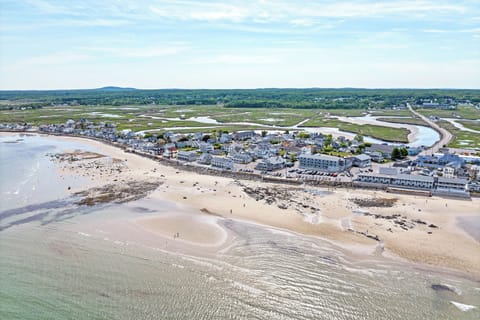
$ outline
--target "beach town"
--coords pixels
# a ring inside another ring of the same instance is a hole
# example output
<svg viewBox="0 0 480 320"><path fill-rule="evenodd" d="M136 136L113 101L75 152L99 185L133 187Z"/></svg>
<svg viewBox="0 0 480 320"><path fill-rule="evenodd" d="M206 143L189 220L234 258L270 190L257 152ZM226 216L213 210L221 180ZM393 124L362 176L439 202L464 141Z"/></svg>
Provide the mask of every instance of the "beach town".
<svg viewBox="0 0 480 320"><path fill-rule="evenodd" d="M427 147L413 148L395 144L376 144L363 142L361 137L350 140L343 137L306 133L301 131L277 132L256 131L193 133L138 134L128 130L117 132L113 124L69 120L63 124L42 125L38 128L20 125L2 124L1 129L9 134L44 134L56 139L80 140L96 146L103 151L93 155L77 150L70 153L50 156L63 168L63 175L77 175L90 179L89 189L71 189L72 193L83 198L79 205L93 205L111 202L120 203L148 197L187 206L187 210L222 219L239 219L326 239L356 254L381 255L460 273L477 279L480 274L478 251L477 215L480 205L478 197L479 157L470 151L440 148L434 153ZM221 246L226 239L214 228L202 228L196 219L186 219L180 215L167 218L149 218L134 222L147 230L168 239L172 236L189 245Z"/></svg>

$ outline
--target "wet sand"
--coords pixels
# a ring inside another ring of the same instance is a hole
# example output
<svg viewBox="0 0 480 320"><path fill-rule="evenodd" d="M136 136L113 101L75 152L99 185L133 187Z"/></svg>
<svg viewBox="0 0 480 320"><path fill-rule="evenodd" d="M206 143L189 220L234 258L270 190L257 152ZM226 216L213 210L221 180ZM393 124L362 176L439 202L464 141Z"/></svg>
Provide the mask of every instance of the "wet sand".
<svg viewBox="0 0 480 320"><path fill-rule="evenodd" d="M141 218L134 221L146 230L152 232L165 238L196 245L207 246L219 246L223 244L227 237L226 232L218 225L213 217L202 217L198 215L186 215L179 213L160 217L155 217Z"/></svg>
<svg viewBox="0 0 480 320"><path fill-rule="evenodd" d="M474 239L479 242L480 242L480 215L476 215L478 216L473 216L459 217L457 218L458 222L457 222L459 227L461 228L467 233Z"/></svg>

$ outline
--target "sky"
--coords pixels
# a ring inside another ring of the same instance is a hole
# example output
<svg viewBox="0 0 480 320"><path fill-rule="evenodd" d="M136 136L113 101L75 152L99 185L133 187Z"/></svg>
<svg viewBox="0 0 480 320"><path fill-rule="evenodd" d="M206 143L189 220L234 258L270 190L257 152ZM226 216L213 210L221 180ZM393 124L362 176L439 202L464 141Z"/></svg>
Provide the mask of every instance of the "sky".
<svg viewBox="0 0 480 320"><path fill-rule="evenodd" d="M480 0L417 0L370 1L366 0L334 1L327 0L309 1L228 0L217 1L161 0L156 1L98 0L0 0L0 89L77 89L116 86L142 88L241 88L304 87L413 88L480 88Z"/></svg>

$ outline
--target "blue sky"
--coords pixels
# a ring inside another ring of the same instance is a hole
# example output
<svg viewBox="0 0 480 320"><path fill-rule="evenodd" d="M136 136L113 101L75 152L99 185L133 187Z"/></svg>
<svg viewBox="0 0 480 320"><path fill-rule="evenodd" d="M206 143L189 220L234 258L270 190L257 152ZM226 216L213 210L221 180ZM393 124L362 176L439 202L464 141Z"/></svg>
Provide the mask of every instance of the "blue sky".
<svg viewBox="0 0 480 320"><path fill-rule="evenodd" d="M266 0L224 1L167 1L85 0L81 1L27 0L0 0L0 89L41 89L92 88L110 85L143 88L247 88L270 87L463 88L480 88L480 1L405 0L379 1L270 1Z"/></svg>

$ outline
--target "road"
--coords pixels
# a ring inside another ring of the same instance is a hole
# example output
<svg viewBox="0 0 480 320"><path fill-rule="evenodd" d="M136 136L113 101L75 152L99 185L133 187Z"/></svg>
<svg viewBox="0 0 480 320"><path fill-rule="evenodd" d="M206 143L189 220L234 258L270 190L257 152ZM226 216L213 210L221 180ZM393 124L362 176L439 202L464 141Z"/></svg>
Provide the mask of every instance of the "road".
<svg viewBox="0 0 480 320"><path fill-rule="evenodd" d="M440 140L435 143L434 145L420 153L422 155L432 154L436 152L445 145L448 145L452 138L452 134L448 131L446 129L442 128L437 124L424 115L422 115L414 110L409 103L407 103L407 107L412 113L420 118L429 125L429 126L440 134Z"/></svg>

